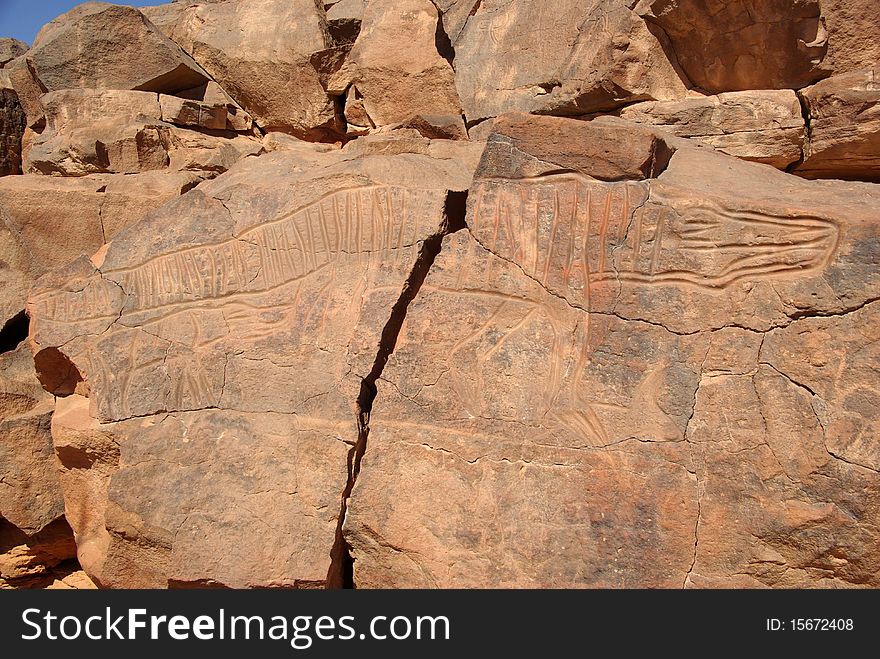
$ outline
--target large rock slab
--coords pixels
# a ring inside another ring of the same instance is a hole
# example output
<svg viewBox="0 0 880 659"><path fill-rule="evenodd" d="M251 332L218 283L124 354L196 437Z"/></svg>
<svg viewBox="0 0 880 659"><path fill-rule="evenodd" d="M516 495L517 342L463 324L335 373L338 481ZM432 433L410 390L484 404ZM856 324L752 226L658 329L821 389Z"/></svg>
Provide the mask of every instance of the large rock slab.
<svg viewBox="0 0 880 659"><path fill-rule="evenodd" d="M623 109L619 116L628 120L657 126L683 137L692 138L708 144L723 152L747 160L769 164L783 170L802 159L805 127L801 106L797 95L792 90L757 90L741 92L729 92L714 96L682 99L678 101L637 103Z"/></svg>
<svg viewBox="0 0 880 659"><path fill-rule="evenodd" d="M134 174L159 170L205 170L215 174L224 171L242 156L259 154L261 147L257 140L226 130L231 117L227 104L221 100L202 101L140 91L73 89L44 94L40 100L45 113L46 128L30 141L24 160L24 168L27 172L68 176L80 176L99 173Z"/></svg>
<svg viewBox="0 0 880 659"><path fill-rule="evenodd" d="M798 168L798 173L809 178L835 178L880 181L880 76L880 70L875 68L857 71L833 77L802 90L801 94L810 118L809 139L805 148L804 161Z"/></svg>
<svg viewBox="0 0 880 659"><path fill-rule="evenodd" d="M457 86L467 120L473 122L514 110L550 114L576 115L616 108L624 104L644 100L671 100L686 95L686 85L664 52L662 32L657 35L621 0L565 0L548 5L527 0L485 0L478 4L454 44Z"/></svg>
<svg viewBox="0 0 880 659"><path fill-rule="evenodd" d="M64 507L55 467L50 423L54 408L54 397L43 390L34 372L34 364L29 350L23 346L16 350L0 355L0 516L29 536L35 535L53 522L63 517Z"/></svg>
<svg viewBox="0 0 880 659"><path fill-rule="evenodd" d="M879 586L876 518L880 500L871 369L876 368L874 314L880 287L877 253L880 193L869 184L811 182L670 138L676 151L665 169L636 176L594 177L586 167L601 172L601 148L573 168L570 153L584 127L576 122L567 122L571 133L556 125L557 139L538 139L548 128L535 121L532 144L492 133L468 198L467 229L446 237L439 255L407 314L395 350L377 382L367 441L344 524L358 587L506 587ZM648 157L651 142L632 148L632 162ZM597 118L591 130L615 130L621 123Z"/></svg>
<svg viewBox="0 0 880 659"><path fill-rule="evenodd" d="M29 48L27 44L17 39L5 37L0 39L0 68L2 68L9 62L27 52Z"/></svg>
<svg viewBox="0 0 880 659"><path fill-rule="evenodd" d="M820 0L824 22L828 33L829 49L824 65L835 74L845 73L875 66L880 59L880 23L876 15L876 3L871 0Z"/></svg>
<svg viewBox="0 0 880 659"><path fill-rule="evenodd" d="M161 33L135 8L99 2L88 2L80 5L46 25L36 37L33 47L25 56L45 92L76 88L123 89L173 93L193 88L208 82L209 76L182 49Z"/></svg>
<svg viewBox="0 0 880 659"><path fill-rule="evenodd" d="M4 253L16 254L16 258L5 263L21 277L34 278L81 256L92 254L121 229L137 221L149 211L182 194L201 181L204 177L194 172L149 172L136 175L97 175L74 178L49 177L35 174L0 179L0 214L7 232L0 228L0 242Z"/></svg>
<svg viewBox="0 0 880 659"><path fill-rule="evenodd" d="M447 191L467 189L480 152L479 146L463 143L439 145L413 137L393 155L316 151L305 159L295 151L280 150L243 163L149 215L135 227L120 232L105 251L40 280L29 305L35 353L73 366L87 388L91 421L71 411L57 421L56 438L99 432L104 447L99 470L67 491L107 492L106 498L73 494L68 508L87 498L91 511L70 519L89 550L81 556L85 570L103 586L167 586L218 583L230 586L315 586L326 582L337 535L341 498L349 477L349 459L359 435L358 399L385 341L385 327L427 240L443 231ZM118 444L118 465L114 465L112 445Z"/></svg>
<svg viewBox="0 0 880 659"><path fill-rule="evenodd" d="M824 4L817 0L653 0L642 0L635 3L635 11L652 24L661 28L670 39L675 57L693 84L708 93L754 89L800 88L827 76L829 70L822 64L828 49L828 36L822 16Z"/></svg>
<svg viewBox="0 0 880 659"><path fill-rule="evenodd" d="M437 40L439 13L431 0L374 0L366 5L359 35L341 70L331 79L331 89L346 96L346 119L351 131L362 131L406 121L418 116L430 123L444 127L455 126L458 137L465 138L466 134L452 66L438 51Z"/></svg>
<svg viewBox="0 0 880 659"><path fill-rule="evenodd" d="M164 32L187 51L251 116L264 131L281 131L312 139L334 137L341 129L333 101L322 86L322 58L315 57L332 46L324 13L313 0L223 0L216 2L185 2L152 9L147 13L157 19Z"/></svg>

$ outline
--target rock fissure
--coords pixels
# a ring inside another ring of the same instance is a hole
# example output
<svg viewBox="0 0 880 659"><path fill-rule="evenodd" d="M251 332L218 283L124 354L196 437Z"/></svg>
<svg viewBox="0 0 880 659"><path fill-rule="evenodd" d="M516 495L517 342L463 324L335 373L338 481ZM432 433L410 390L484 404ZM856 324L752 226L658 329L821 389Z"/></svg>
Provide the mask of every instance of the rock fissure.
<svg viewBox="0 0 880 659"><path fill-rule="evenodd" d="M362 459L366 451L369 437L371 412L378 392L376 384L395 349L409 307L416 297L441 249L444 237L466 228L465 218L468 192L447 191L442 223L439 231L425 240L398 299L393 306L388 320L382 330L377 352L370 373L361 380L360 393L356 402L358 438L347 457L347 481L341 496L341 504L334 544L330 551L331 561L326 581L327 589L354 588L353 561L343 530L349 498L359 475Z"/></svg>

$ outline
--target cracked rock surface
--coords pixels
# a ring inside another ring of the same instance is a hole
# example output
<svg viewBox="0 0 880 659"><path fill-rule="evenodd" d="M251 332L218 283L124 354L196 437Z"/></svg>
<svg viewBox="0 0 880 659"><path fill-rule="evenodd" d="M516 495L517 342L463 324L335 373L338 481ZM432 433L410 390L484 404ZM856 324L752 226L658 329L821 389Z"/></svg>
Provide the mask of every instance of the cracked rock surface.
<svg viewBox="0 0 880 659"><path fill-rule="evenodd" d="M876 0L177 0L140 8L85 2L46 25L31 44L0 37L0 588L750 587L880 587L880 353L880 91Z"/></svg>

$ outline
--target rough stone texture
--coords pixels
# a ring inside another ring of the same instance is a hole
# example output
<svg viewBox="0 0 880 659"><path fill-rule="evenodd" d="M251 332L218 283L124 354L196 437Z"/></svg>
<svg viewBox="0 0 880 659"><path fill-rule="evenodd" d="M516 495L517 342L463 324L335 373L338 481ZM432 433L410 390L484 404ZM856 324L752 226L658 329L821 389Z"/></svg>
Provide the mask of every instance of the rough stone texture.
<svg viewBox="0 0 880 659"><path fill-rule="evenodd" d="M836 178L880 181L880 69L868 69L832 77L801 91L810 119L809 139L806 146L804 160L796 172L809 178Z"/></svg>
<svg viewBox="0 0 880 659"><path fill-rule="evenodd" d="M202 85L208 81L208 77L198 64L158 30L135 8L98 2L86 2L47 24L36 37L33 48L25 56L45 91L76 88L125 89L173 93Z"/></svg>
<svg viewBox="0 0 880 659"><path fill-rule="evenodd" d="M692 83L707 93L756 89L800 88L818 80L830 72L822 64L828 49L828 40L819 0L641 0L634 9L647 21L661 28L669 37L674 55Z"/></svg>
<svg viewBox="0 0 880 659"><path fill-rule="evenodd" d="M0 176L21 173L21 158L22 140L26 124L26 116L16 93L11 87L8 76L0 74Z"/></svg>
<svg viewBox="0 0 880 659"><path fill-rule="evenodd" d="M484 0L478 6L454 44L457 85L467 120L471 122L515 110L548 114L577 115L614 108L627 103L644 100L670 100L686 94L686 85L664 52L661 33L656 34L620 0L563 0L553 3L552 12L545 3L535 3L528 0Z"/></svg>
<svg viewBox="0 0 880 659"><path fill-rule="evenodd" d="M150 14L157 17L164 32L186 50L254 119L263 130L288 132L303 137L327 137L338 132L339 126L334 104L321 85L320 59L314 57L332 46L324 14L313 0L223 0L215 2L189 2Z"/></svg>
<svg viewBox="0 0 880 659"><path fill-rule="evenodd" d="M119 466L109 479L107 502L72 494L93 509L70 519L87 549L80 554L84 569L104 586L158 586L218 583L230 586L306 586L323 584L328 576L350 451L358 439L358 401L362 379L371 373L388 317L427 240L442 230L447 191L467 189L480 151L479 145L438 143L413 137L391 157L380 145L372 155L335 150L303 160L297 152L281 150L235 166L225 177L199 187L117 235L106 251L41 280L30 303L35 356L64 354L87 383L91 418L101 421L102 445L119 444ZM94 432L79 403L79 421L59 415L56 442L78 428ZM99 492L112 459L101 459L101 472L69 488Z"/></svg>
<svg viewBox="0 0 880 659"><path fill-rule="evenodd" d="M874 67L880 59L880 22L877 18L877 6L875 0L820 0L823 18L828 32L829 48L824 65L836 74Z"/></svg>
<svg viewBox="0 0 880 659"><path fill-rule="evenodd" d="M23 346L12 352L0 354L0 516L31 537L64 515L64 508L55 467L50 424L54 407L54 399L42 389L34 373L34 364L29 350Z"/></svg>
<svg viewBox="0 0 880 659"><path fill-rule="evenodd" d="M41 532L29 536L12 524L0 517L0 588L42 587L55 580L57 573L54 569L69 564L76 554L76 549L70 527L61 519L45 527ZM70 572L62 569L62 573Z"/></svg>
<svg viewBox="0 0 880 659"><path fill-rule="evenodd" d="M170 174L147 173L133 176L113 175L99 175L76 178L47 177L33 174L0 179L0 215L10 233L8 239L18 245L20 266L15 269L31 276L39 276L51 269L83 255L90 255L122 228L136 222L149 211L178 196L200 181L202 177L192 171ZM59 226L64 228L63 236L59 234Z"/></svg>
<svg viewBox="0 0 880 659"><path fill-rule="evenodd" d="M466 135L452 66L437 50L438 11L430 0L372 0L366 7L359 36L341 70L331 79L330 89L346 96L346 117L350 131L358 132L408 121L417 116L426 123L443 127L455 126L455 135L464 139Z"/></svg>
<svg viewBox="0 0 880 659"><path fill-rule="evenodd" d="M117 469L119 462L119 443L112 433L101 429L100 424L89 415L89 399L83 396L75 394L58 400L56 411L52 419L51 433L59 463L59 478L64 497L66 518L76 537L77 559L84 570L98 583L102 583L103 564L110 542L110 535L106 528L105 516L110 478Z"/></svg>
<svg viewBox="0 0 880 659"><path fill-rule="evenodd" d="M174 170L205 170L217 173L224 171L241 157L258 153L262 149L256 139L225 132L229 115L225 104L214 99L208 102L137 91L99 90L64 90L43 95L40 100L46 115L47 128L30 142L25 158L24 168L27 172L71 176L99 173L132 174L170 168ZM173 125L215 131L211 134L181 129Z"/></svg>
<svg viewBox="0 0 880 659"><path fill-rule="evenodd" d="M29 48L27 44L16 39L5 37L0 39L0 68L2 68L11 61L27 52Z"/></svg>
<svg viewBox="0 0 880 659"><path fill-rule="evenodd" d="M872 184L816 184L679 141L668 167L652 179L600 181L559 165L582 126L572 122L570 140L537 140L530 168L524 172L505 135L491 135L468 200L467 229L449 236L408 313L395 350L378 380L365 450L344 525L358 587L879 586L876 519L880 505L873 384L876 300L880 297L880 267L877 260L879 192ZM537 122L531 133L541 136L547 129Z"/></svg>
<svg viewBox="0 0 880 659"><path fill-rule="evenodd" d="M679 101L638 103L624 108L619 115L628 120L657 126L683 137L694 138L719 150L746 160L765 163L783 170L802 158L805 126L800 103L796 94L790 90L762 90L724 93L716 96L683 99Z"/></svg>
<svg viewBox="0 0 880 659"><path fill-rule="evenodd" d="M880 159L875 0L177 0L144 10L87 2L44 27L31 49L0 39L0 174L0 200L0 588L183 587L880 587L880 390L875 383L880 361Z"/></svg>

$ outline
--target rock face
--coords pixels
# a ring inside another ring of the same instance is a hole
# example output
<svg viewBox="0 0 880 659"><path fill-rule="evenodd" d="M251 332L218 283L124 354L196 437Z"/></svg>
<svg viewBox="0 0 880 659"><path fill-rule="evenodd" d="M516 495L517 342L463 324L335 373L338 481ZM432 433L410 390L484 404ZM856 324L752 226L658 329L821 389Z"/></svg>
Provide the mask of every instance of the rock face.
<svg viewBox="0 0 880 659"><path fill-rule="evenodd" d="M65 14L43 28L35 40L33 49L27 53L27 58L43 88L48 91L76 88L126 89L172 93L196 87L208 81L208 76L188 55L161 33L135 8L88 1Z"/></svg>
<svg viewBox="0 0 880 659"><path fill-rule="evenodd" d="M0 38L0 588L747 587L880 587L880 394L875 382L880 366L880 130L876 0L176 0L144 9L87 1L43 27L32 46Z"/></svg>
<svg viewBox="0 0 880 659"><path fill-rule="evenodd" d="M637 103L622 109L619 116L632 121L659 126L679 136L692 138L711 145L720 151L748 160L770 164L780 169L785 169L802 158L805 126L799 99L793 91L765 90L761 91L731 92L709 97L691 98L678 101Z"/></svg>
<svg viewBox="0 0 880 659"><path fill-rule="evenodd" d="M82 258L67 271L43 280L30 305L36 355L62 353L88 384L91 415L102 422L100 432L119 447L118 467L108 484L69 486L94 491L107 487L107 502L71 522L86 540L82 565L103 586L223 583L230 586L319 585L327 580L350 450L358 439L357 405L362 379L370 375L388 318L383 311L394 306L427 240L443 231L447 190L466 190L480 149L465 145L451 151L414 137L394 158L407 166L390 168L387 156L363 156L350 161L336 150L304 168L299 156L280 151L233 170L223 183L200 187L146 218L137 229L121 232L95 265ZM88 428L88 424L68 421L59 417L59 428ZM106 531L90 522L104 516ZM56 432L67 445L70 430ZM113 462L102 458L101 470Z"/></svg>
<svg viewBox="0 0 880 659"><path fill-rule="evenodd" d="M708 93L754 89L799 88L816 81L828 73L822 66L828 48L828 37L819 0L644 0L636 5L636 12L667 34L679 63L692 83Z"/></svg>
<svg viewBox="0 0 880 659"><path fill-rule="evenodd" d="M269 131L278 130L312 138L337 133L340 128L334 104L321 83L321 59L318 55L332 46L325 15L314 0L221 0L214 2L185 2L178 8L162 9L162 30L181 46L241 105L252 115L262 129Z"/></svg>
<svg viewBox="0 0 880 659"><path fill-rule="evenodd" d="M7 63L25 53L29 49L27 45L19 40L10 38L0 38L0 68L3 68Z"/></svg>
<svg viewBox="0 0 880 659"><path fill-rule="evenodd" d="M635 101L672 99L684 95L686 88L684 82L664 53L662 40L620 0L565 1L554 3L553 11L547 11L545 5L524 0L484 0L475 10L455 43L456 80L467 120L476 121L514 110L551 114L575 115L610 109Z"/></svg>
<svg viewBox="0 0 880 659"><path fill-rule="evenodd" d="M679 142L667 168L651 177L598 180L585 175L600 164L600 151L573 167L563 145L580 143L573 121L569 139L536 139L548 131L538 120L530 128L537 144L558 144L559 152L509 144L504 121L490 138L468 200L467 230L449 236L407 316L397 347L382 375L370 419L369 438L343 529L354 559L354 580L360 587L544 587L877 585L876 535L864 524L880 506L876 443L864 439L877 414L860 403L869 393L864 366L843 356L873 346L873 331L842 330L869 325L880 283L876 261L878 192L867 184L812 185ZM837 324L846 339L828 341ZM650 156L646 142L633 163ZM824 346L808 363L800 356ZM866 435L849 426L858 417Z"/></svg>
<svg viewBox="0 0 880 659"><path fill-rule="evenodd" d="M446 129L458 137L466 137L452 66L437 50L438 11L430 0L374 0L367 4L359 37L341 70L330 83L331 88L346 96L345 114L349 129L357 132L408 121L417 116L429 123Z"/></svg>
<svg viewBox="0 0 880 659"><path fill-rule="evenodd" d="M0 76L0 145L2 149L0 153L0 176L21 173L21 154L22 140L26 124L26 116L17 95L6 77L6 82Z"/></svg>
<svg viewBox="0 0 880 659"><path fill-rule="evenodd" d="M849 178L880 181L880 69L868 69L832 77L806 89L801 93L810 116L810 136L805 153L804 161L798 169L799 173L809 178Z"/></svg>
<svg viewBox="0 0 880 659"><path fill-rule="evenodd" d="M230 117L227 105L219 101L208 102L140 91L94 90L64 90L43 95L40 100L45 112L47 126L40 135L32 140L25 158L24 170L35 173L79 176L96 173L134 174L170 168L177 170L203 170L216 173L224 171L239 158L260 153L262 146L254 139L226 132ZM223 131L217 137L197 131Z"/></svg>

